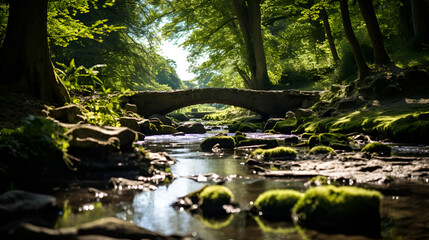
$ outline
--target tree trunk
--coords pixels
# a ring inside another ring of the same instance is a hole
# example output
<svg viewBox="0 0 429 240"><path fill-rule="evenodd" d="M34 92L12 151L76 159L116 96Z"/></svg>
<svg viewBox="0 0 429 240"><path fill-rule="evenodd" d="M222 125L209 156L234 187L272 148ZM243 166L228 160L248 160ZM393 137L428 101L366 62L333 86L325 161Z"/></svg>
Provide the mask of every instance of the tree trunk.
<svg viewBox="0 0 429 240"><path fill-rule="evenodd" d="M5 38L3 44L0 48L0 68L1 84L7 85L16 90L32 94L39 99L53 103L62 104L70 100L67 90L55 74L53 65L50 58L47 34L47 4L48 0L14 0L10 2L8 23Z"/></svg>
<svg viewBox="0 0 429 240"><path fill-rule="evenodd" d="M411 9L410 0L400 0L401 4L399 11L400 13L400 19L403 37L408 40L414 37L414 33L411 18Z"/></svg>
<svg viewBox="0 0 429 240"><path fill-rule="evenodd" d="M391 60L384 46L383 38L375 12L373 7L372 0L358 0L360 10L365 21L370 39L373 47L374 59L376 68L382 67L391 63Z"/></svg>
<svg viewBox="0 0 429 240"><path fill-rule="evenodd" d="M346 37L350 44L358 69L359 75L359 79L360 79L364 78L370 74L370 70L366 63L361 49L358 40L355 35L352 28L350 17L347 0L340 0L340 7L342 20L345 33Z"/></svg>
<svg viewBox="0 0 429 240"><path fill-rule="evenodd" d="M424 46L428 47L429 43L429 25L428 6L425 2L425 0L411 0L411 8L412 20L413 28L416 40L419 45L419 47L424 47Z"/></svg>
<svg viewBox="0 0 429 240"><path fill-rule="evenodd" d="M249 67L251 75L250 78L249 88L256 89L269 89L271 86L267 71L267 67L262 37L261 27L261 23L260 0L250 0L246 1L242 0L233 0L234 7L244 41L246 52L246 63Z"/></svg>
<svg viewBox="0 0 429 240"><path fill-rule="evenodd" d="M335 44L330 25L329 20L325 7L322 7L320 10L320 16L323 22L325 31L332 55L335 63L338 63L340 59L339 59Z"/></svg>

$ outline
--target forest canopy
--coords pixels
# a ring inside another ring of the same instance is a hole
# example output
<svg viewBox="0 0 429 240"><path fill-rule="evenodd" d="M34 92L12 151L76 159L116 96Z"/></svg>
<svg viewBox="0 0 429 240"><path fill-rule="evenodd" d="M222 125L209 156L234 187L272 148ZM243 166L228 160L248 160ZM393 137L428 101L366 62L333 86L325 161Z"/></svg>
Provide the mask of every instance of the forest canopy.
<svg viewBox="0 0 429 240"><path fill-rule="evenodd" d="M211 1L199 0L149 0L145 1L135 0L102 1L92 0L57 0L48 2L47 22L50 56L58 74L72 75L62 78L75 84L92 85L96 88L143 90L157 90L180 89L190 87L229 87L263 89L282 89L286 88L319 89L335 84L344 84L393 63L400 68L428 63L429 0L355 0L351 1L311 0L288 1L282 0L215 0ZM192 63L190 70L197 75L191 82L182 82L177 75L175 62L160 55L159 50L162 39L179 42L190 54L187 59ZM10 1L0 1L0 42L5 38Z"/></svg>

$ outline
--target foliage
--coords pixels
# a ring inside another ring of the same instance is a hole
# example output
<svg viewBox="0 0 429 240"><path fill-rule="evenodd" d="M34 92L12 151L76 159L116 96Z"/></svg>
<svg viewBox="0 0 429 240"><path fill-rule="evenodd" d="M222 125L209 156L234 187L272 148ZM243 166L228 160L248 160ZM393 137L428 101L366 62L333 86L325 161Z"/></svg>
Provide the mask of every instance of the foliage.
<svg viewBox="0 0 429 240"><path fill-rule="evenodd" d="M40 117L30 116L24 121L24 125L15 130L9 129L2 129L0 132L0 155L2 160L0 162L0 177L2 180L1 189L11 187L3 185L9 183L22 184L27 184L25 179L29 178L30 173L32 177L41 176L45 177L57 174L60 175L62 170L68 168L72 169L72 164L68 157L67 150L68 150L70 138L65 135L66 129L59 126L51 120Z"/></svg>
<svg viewBox="0 0 429 240"><path fill-rule="evenodd" d="M326 146L316 146L312 148L311 148L309 152L309 154L313 155L316 154L320 154L335 153L335 150L333 148Z"/></svg>
<svg viewBox="0 0 429 240"><path fill-rule="evenodd" d="M292 209L294 206L303 195L304 194L294 190L278 189L276 190L272 190L266 191L258 196L253 205L251 211L258 213L262 211L262 216L265 218L272 218L291 219Z"/></svg>
<svg viewBox="0 0 429 240"><path fill-rule="evenodd" d="M251 155L253 157L261 158L265 160L276 159L293 159L297 156L297 151L292 148L288 147L279 146L274 148L263 150L265 149L257 149L252 152Z"/></svg>
<svg viewBox="0 0 429 240"><path fill-rule="evenodd" d="M362 152L375 153L384 156L390 156L391 152L391 147L388 145L381 143L377 142L373 142L368 144L361 150Z"/></svg>
<svg viewBox="0 0 429 240"><path fill-rule="evenodd" d="M67 88L69 92L80 94L88 95L94 93L94 89L101 89L105 90L104 88L104 84L101 79L97 76L99 72L95 69L105 67L105 65L96 65L92 67L88 68L81 66L77 67L73 58L68 66L61 63L57 63L62 69L56 67L55 70L58 76Z"/></svg>
<svg viewBox="0 0 429 240"><path fill-rule="evenodd" d="M212 136L214 137L209 137L203 140L203 141L200 145L203 151L204 150L210 150L217 144L219 144L219 148L229 149L233 149L234 148L236 143L234 138L229 136Z"/></svg>
<svg viewBox="0 0 429 240"><path fill-rule="evenodd" d="M311 227L323 227L327 230L341 231L352 230L359 232L372 231L379 232L380 224L380 206L382 195L377 191L347 186L341 187L337 187L330 185L311 188L306 191L304 195L296 204L293 209L294 219ZM365 219L364 223L360 219Z"/></svg>

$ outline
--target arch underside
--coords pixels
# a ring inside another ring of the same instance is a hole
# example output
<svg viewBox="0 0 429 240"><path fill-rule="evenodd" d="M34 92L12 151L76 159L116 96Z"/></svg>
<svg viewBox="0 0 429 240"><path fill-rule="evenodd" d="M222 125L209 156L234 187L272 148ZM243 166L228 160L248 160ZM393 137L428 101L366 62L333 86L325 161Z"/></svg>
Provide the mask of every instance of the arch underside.
<svg viewBox="0 0 429 240"><path fill-rule="evenodd" d="M172 111L188 106L207 103L217 103L241 107L263 115L283 115L289 110L293 110L302 107L310 102L314 102L318 97L318 93L295 91L265 91L237 89L219 88L207 88L203 89L176 90L172 91L150 91L136 92L134 95L127 97L129 102L137 105L139 114L146 117L156 113L159 114L166 114Z"/></svg>

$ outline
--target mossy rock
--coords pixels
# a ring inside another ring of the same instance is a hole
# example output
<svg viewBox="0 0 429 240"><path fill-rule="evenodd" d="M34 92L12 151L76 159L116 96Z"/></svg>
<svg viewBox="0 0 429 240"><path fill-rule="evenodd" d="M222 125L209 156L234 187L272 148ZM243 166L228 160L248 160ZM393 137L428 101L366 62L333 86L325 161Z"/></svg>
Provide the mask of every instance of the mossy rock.
<svg viewBox="0 0 429 240"><path fill-rule="evenodd" d="M304 195L296 204L293 209L293 217L299 222L309 227L331 232L336 232L359 233L374 235L379 235L380 229L380 204L382 196L378 191L370 190L354 187L345 186L341 187L335 187L336 186L324 186L311 188L306 191Z"/></svg>
<svg viewBox="0 0 429 240"><path fill-rule="evenodd" d="M246 140L246 134L243 133L239 131L237 131L234 136L235 142L237 143L241 141Z"/></svg>
<svg viewBox="0 0 429 240"><path fill-rule="evenodd" d="M248 146L261 145L265 144L267 146L263 147L261 147L266 149L269 148L273 148L279 146L279 142L275 139L245 139L247 140L242 140L238 142L237 146L239 147Z"/></svg>
<svg viewBox="0 0 429 240"><path fill-rule="evenodd" d="M219 143L220 146L218 147L225 149L233 149L235 146L235 141L233 137L227 136L212 136L214 137L209 137L204 140L203 141L200 145L202 150L210 150L214 147L213 146Z"/></svg>
<svg viewBox="0 0 429 240"><path fill-rule="evenodd" d="M362 152L375 153L382 156L390 156L391 154L391 147L388 145L377 142L373 142L368 144L361 150Z"/></svg>
<svg viewBox="0 0 429 240"><path fill-rule="evenodd" d="M238 131L243 132L255 132L262 129L262 124L258 123L246 122L242 122L244 123L238 123L234 124L230 127L229 128L229 132L234 132Z"/></svg>
<svg viewBox="0 0 429 240"><path fill-rule="evenodd" d="M303 194L299 192L294 190L279 189L277 190L270 190L263 193L258 196L253 205L251 211L259 215L259 212L262 212L262 216L265 218L292 219L291 218L292 209L294 206L303 195Z"/></svg>
<svg viewBox="0 0 429 240"><path fill-rule="evenodd" d="M203 211L204 212L210 211L211 212L216 212L222 210L223 212L223 205L228 205L233 203L234 199L233 193L227 187L219 185L212 185L214 186L209 186L203 189L199 194L199 204L198 204Z"/></svg>
<svg viewBox="0 0 429 240"><path fill-rule="evenodd" d="M324 176L318 176L311 178L308 182L308 184L312 186L316 186L329 185L329 181L330 182L328 178Z"/></svg>
<svg viewBox="0 0 429 240"><path fill-rule="evenodd" d="M311 148L309 152L310 155L320 154L335 153L335 150L333 148L326 146L316 146L312 148Z"/></svg>
<svg viewBox="0 0 429 240"><path fill-rule="evenodd" d="M297 122L296 118L290 118L285 120L277 122L274 126L273 129L274 131L279 132L285 134L289 134L294 130L297 128Z"/></svg>
<svg viewBox="0 0 429 240"><path fill-rule="evenodd" d="M309 138L309 147L313 147L317 145L332 146L330 145L334 146L337 144L348 145L348 143L350 139L346 136L342 134L338 133L322 133L320 134L315 134Z"/></svg>
<svg viewBox="0 0 429 240"><path fill-rule="evenodd" d="M261 156L264 160L275 159L279 159L286 160L295 159L297 154L297 151L289 147L285 147L281 146L275 148L269 149L263 150L265 149L258 149L254 150L251 154L252 157L257 156Z"/></svg>

